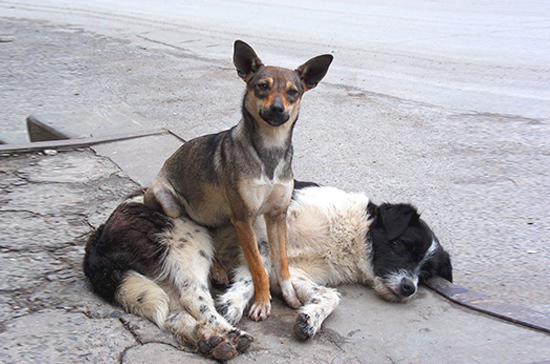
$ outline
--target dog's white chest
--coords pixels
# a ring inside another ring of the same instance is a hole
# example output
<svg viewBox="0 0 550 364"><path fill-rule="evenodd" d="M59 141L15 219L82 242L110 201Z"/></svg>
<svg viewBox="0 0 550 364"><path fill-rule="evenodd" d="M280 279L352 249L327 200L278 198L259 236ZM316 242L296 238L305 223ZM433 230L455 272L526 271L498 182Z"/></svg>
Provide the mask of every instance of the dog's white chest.
<svg viewBox="0 0 550 364"><path fill-rule="evenodd" d="M259 180L257 187L257 196L259 204L259 214L264 214L275 209L278 209L282 206L287 205L290 198L292 182L291 181L284 183L282 182L266 181Z"/></svg>
<svg viewBox="0 0 550 364"><path fill-rule="evenodd" d="M261 215L281 208L283 206L287 206L292 192L292 180L281 180L275 170L274 179L269 179L264 173L260 177L249 180L242 187L241 195L245 198L247 205L257 211L257 215Z"/></svg>

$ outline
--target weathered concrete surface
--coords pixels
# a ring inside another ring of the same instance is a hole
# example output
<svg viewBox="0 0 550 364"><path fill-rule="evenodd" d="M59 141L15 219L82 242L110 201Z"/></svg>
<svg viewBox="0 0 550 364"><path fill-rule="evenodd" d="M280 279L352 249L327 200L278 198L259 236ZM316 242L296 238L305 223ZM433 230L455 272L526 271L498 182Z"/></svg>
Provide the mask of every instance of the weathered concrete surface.
<svg viewBox="0 0 550 364"><path fill-rule="evenodd" d="M296 177L344 188L349 191L365 191L376 201L409 201L415 204L454 257L456 283L499 299L549 313L550 221L548 210L550 203L550 128L549 119L448 109L374 93L367 87L352 87L347 79L329 78L341 68L342 53L335 53L335 60L327 77L318 87L305 95L294 135L295 152L294 169ZM218 39L198 37L190 28L161 26L153 21L136 25L139 30L109 30L109 35L86 31L91 27L84 13L79 13L82 18L72 23L0 19L0 34L12 36L12 42L0 43L0 62L6 72L0 73L0 140L5 134L25 136L25 119L30 114L89 111L99 115L125 114L132 120L143 120L145 129L167 127L187 139L231 127L238 121L243 85L231 63L233 34ZM331 51L326 47L294 48L292 44L252 38L251 43L266 63L294 67L314 55ZM163 28L162 43L146 40L149 33L160 34ZM27 16L47 17L51 12L34 9ZM145 148L141 157L133 157L135 162L149 154ZM149 171L157 170L161 165L148 165ZM69 16L61 12L53 18ZM382 55L373 50L371 57Z"/></svg>
<svg viewBox="0 0 550 364"><path fill-rule="evenodd" d="M408 100L409 88L400 89L403 57L376 49L358 52L368 65L383 64L386 77L345 68L340 62L354 50L335 51L336 60L326 80L305 96L294 138L296 150L294 168L297 177L353 190L365 191L376 201L410 201L416 204L453 256L456 282L500 299L548 313L549 309L550 169L548 104L541 103L549 90L539 93L532 108L520 103L499 110L479 108L483 99L471 110L466 99L459 100L461 111ZM223 35L203 32L189 27L128 17L123 21L104 13L68 12L46 7L20 7L19 3L1 2L0 35L9 41L0 42L0 140L25 141L24 120L29 114L90 111L98 115L124 114L132 120L145 120L144 128L169 127L187 139L233 126L238 120L243 85L230 62L233 38L248 39L265 62L294 67L314 55L334 50L324 44L292 43L231 33ZM0 347L0 362L123 362L204 360L182 351L172 338L145 321L103 303L89 292L80 268L86 234L105 219L123 195L137 186L114 164L85 150L48 157L33 155L0 159ZM459 309L427 291L409 305L386 305L362 287L346 287L343 302L315 341L301 345L290 336L294 313L276 303L274 317L263 323L241 322L258 339L249 353L237 359L244 362L307 363L435 362L525 363L549 360L548 336ZM124 157L136 167L148 150L139 142L130 147L110 146L102 152L122 166ZM509 79L518 87L546 84L545 62L526 76ZM429 77L435 84L453 62L443 61ZM386 90L396 88L404 98L394 98L372 91L382 86ZM137 181L144 184L158 166L147 165ZM519 110L517 115L502 115L503 110ZM490 74L475 87L498 74L502 69ZM547 28L539 27L530 34L547 32ZM140 151L141 155L119 153Z"/></svg>
<svg viewBox="0 0 550 364"><path fill-rule="evenodd" d="M394 97L437 105L450 109L524 116L532 118L548 118L550 55L548 48L550 10L545 0L520 0L501 2L464 0L449 2L394 0L348 0L344 2L325 0L289 0L249 2L216 0L204 2L184 2L177 0L165 0L161 3L144 0L134 0L130 7L125 1L101 0L94 1L76 0L61 3L57 0L2 0L6 16L75 24L101 34L170 47L202 59L226 59L235 38L243 38L262 48L265 58L290 65L305 54L332 51L337 57L338 68L331 71L327 81Z"/></svg>
<svg viewBox="0 0 550 364"><path fill-rule="evenodd" d="M124 170L132 180L144 187L149 186L162 166L165 160L173 154L182 144L182 140L170 134L166 134L144 138L137 138L119 142L106 143L93 146L93 150L97 153L112 160Z"/></svg>
<svg viewBox="0 0 550 364"><path fill-rule="evenodd" d="M109 159L97 155L87 148L77 151L52 152L0 157L0 272L0 361L4 363L171 363L175 362L194 363L211 362L192 353L150 322L129 314L100 300L91 293L81 269L85 241L89 232L105 220L124 195L139 187L128 175ZM272 318L258 324L245 318L239 325L257 338L248 352L232 361L236 363L520 363L542 362L550 357L550 335L501 321L455 306L429 290L421 289L415 299L407 304L391 304L381 300L365 287L341 286L342 302L313 341L302 343L294 339L292 329L296 314L275 297ZM139 158L139 151L128 149L125 158ZM147 140L142 140L142 145L149 145Z"/></svg>

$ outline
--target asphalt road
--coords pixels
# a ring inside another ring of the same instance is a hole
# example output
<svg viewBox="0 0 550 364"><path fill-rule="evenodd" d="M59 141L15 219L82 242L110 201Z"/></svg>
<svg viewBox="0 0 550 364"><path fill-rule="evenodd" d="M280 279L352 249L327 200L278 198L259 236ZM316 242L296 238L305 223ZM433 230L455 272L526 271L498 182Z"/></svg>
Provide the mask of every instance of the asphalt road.
<svg viewBox="0 0 550 364"><path fill-rule="evenodd" d="M188 138L227 128L237 122L243 86L231 64L232 42L238 37L250 43L265 62L293 68L317 54L332 53L336 58L324 82L304 97L300 119L295 132L295 176L352 190L366 190L375 201L410 201L417 205L442 242L454 255L456 283L513 303L550 313L549 277L550 199L550 106L549 7L541 1L479 2L371 2L368 6L358 2L301 2L299 6L290 3L206 2L190 5L168 0L157 6L147 2L21 1L0 1L0 33L7 41L0 44L0 138L18 140L24 135L23 121L28 114L80 110L123 113L147 123L148 128L166 126Z"/></svg>

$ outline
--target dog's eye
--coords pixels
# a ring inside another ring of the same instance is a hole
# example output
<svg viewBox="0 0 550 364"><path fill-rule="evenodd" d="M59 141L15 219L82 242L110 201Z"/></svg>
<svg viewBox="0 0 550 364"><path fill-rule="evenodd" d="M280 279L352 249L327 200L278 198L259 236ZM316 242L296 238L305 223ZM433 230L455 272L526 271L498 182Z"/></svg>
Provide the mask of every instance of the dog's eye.
<svg viewBox="0 0 550 364"><path fill-rule="evenodd" d="M262 91L266 91L269 90L269 85L266 83L260 83L262 84L258 84L258 88Z"/></svg>
<svg viewBox="0 0 550 364"><path fill-rule="evenodd" d="M290 89L287 91L287 95L292 96L290 97L297 95L298 93L298 91L294 89Z"/></svg>
<svg viewBox="0 0 550 364"><path fill-rule="evenodd" d="M407 250L414 254L419 253L419 252L421 248L421 242L417 241L415 241L408 244L407 245Z"/></svg>

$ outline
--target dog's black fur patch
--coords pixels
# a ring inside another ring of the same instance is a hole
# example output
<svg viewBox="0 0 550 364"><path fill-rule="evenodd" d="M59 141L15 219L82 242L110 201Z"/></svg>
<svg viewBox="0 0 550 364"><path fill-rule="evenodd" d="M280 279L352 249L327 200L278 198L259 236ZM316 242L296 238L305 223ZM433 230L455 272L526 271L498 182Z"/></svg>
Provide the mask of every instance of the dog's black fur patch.
<svg viewBox="0 0 550 364"><path fill-rule="evenodd" d="M158 235L165 230L172 227L170 220L166 217L147 208L144 204L130 202L119 205L108 221L91 234L87 243L83 266L85 275L89 278L95 293L109 302L114 303L116 293L125 274L129 269L150 277L161 266L163 254L167 248L158 242Z"/></svg>
<svg viewBox="0 0 550 364"><path fill-rule="evenodd" d="M316 183L312 182L310 182L294 180L294 189L292 195L292 199L294 199L296 190L297 191L308 187L320 187L320 185Z"/></svg>

